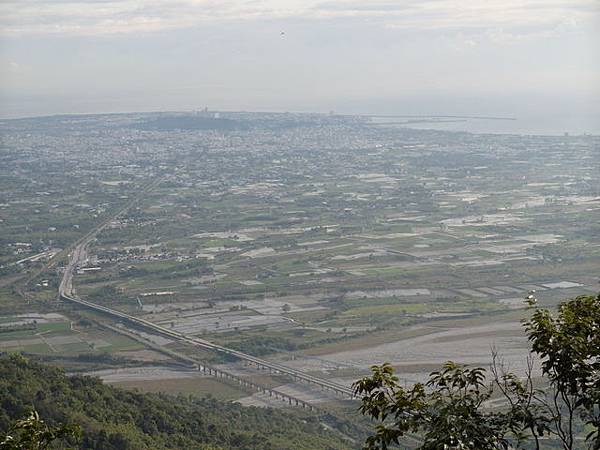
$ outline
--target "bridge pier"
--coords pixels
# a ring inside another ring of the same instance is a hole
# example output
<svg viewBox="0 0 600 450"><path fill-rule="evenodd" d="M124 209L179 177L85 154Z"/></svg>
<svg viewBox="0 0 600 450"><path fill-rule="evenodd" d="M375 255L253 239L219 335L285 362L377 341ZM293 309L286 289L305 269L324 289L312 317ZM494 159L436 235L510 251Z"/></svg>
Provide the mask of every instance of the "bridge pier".
<svg viewBox="0 0 600 450"><path fill-rule="evenodd" d="M268 370L272 374L285 374L296 382L300 381L318 386L322 390L328 390L345 398L355 399L356 397L350 389L340 384L303 373L301 370L297 370L278 363L265 360L217 345L199 338L193 338L175 330L166 328L146 320L81 299L71 294L66 294L71 290L64 291L69 287L64 278L59 291L59 296L61 300L79 305L110 316L119 321L127 323L137 329L143 329L169 338L179 342L201 347L221 354L232 355L241 360L245 366L253 366L260 370ZM239 385L249 386L258 391L269 392L253 383L241 382L237 376L203 364L197 364L195 368L210 376L232 380L236 380ZM277 394L275 398L280 398L282 394ZM269 396L273 396L272 391ZM298 405L303 404L298 401Z"/></svg>

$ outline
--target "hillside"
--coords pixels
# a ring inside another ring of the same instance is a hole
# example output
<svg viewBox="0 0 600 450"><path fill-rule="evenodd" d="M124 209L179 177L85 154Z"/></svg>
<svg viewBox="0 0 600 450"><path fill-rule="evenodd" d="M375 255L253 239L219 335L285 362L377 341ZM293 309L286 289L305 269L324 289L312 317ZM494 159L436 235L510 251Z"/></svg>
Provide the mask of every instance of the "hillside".
<svg viewBox="0 0 600 450"><path fill-rule="evenodd" d="M144 394L122 390L103 384L100 380L85 376L66 377L62 370L13 355L0 357L0 432L5 431L14 420L21 417L34 406L46 422L53 424L69 422L80 424L83 429L83 438L79 448L100 450L143 449L275 449L279 450L326 449L346 449L348 444L324 429L316 418L301 419L291 414L276 410L244 407L211 399L198 399L157 394Z"/></svg>

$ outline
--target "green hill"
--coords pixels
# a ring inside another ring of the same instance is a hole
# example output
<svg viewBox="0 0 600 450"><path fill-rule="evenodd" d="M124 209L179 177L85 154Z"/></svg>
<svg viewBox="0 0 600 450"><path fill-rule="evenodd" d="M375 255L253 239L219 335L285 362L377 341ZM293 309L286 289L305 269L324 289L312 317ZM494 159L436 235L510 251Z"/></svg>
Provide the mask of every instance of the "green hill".
<svg viewBox="0 0 600 450"><path fill-rule="evenodd" d="M212 399L199 399L158 394L146 394L121 390L104 384L98 379L85 376L66 376L61 369L31 361L17 355L5 355L0 358L0 432L6 431L12 422L35 407L43 419L52 426L61 423L75 423L83 427L83 438L78 447L84 449L110 450L133 449L246 449L250 450L321 449L345 449L352 446L324 428L316 418L302 418L277 410L241 406Z"/></svg>

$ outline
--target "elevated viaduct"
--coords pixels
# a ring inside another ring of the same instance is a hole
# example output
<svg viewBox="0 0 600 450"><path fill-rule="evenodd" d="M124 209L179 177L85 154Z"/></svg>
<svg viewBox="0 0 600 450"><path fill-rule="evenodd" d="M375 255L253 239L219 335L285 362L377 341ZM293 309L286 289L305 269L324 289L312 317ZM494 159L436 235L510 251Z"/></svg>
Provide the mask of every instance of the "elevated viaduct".
<svg viewBox="0 0 600 450"><path fill-rule="evenodd" d="M254 365L258 368L269 370L274 373L285 374L297 381L303 381L333 392L341 396L352 399L354 398L353 390L346 386L307 374L299 370L277 363L269 361L195 337L183 334L129 314L84 300L72 295L68 295L64 292L59 293L61 300L74 303L117 319L134 326L177 341L196 346L230 356Z"/></svg>

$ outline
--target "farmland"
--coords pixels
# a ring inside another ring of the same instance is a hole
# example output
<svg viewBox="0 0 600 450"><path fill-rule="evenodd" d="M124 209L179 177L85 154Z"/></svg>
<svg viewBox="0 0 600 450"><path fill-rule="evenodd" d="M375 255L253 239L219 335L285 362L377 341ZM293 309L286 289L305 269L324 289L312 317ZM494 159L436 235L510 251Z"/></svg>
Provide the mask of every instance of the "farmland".
<svg viewBox="0 0 600 450"><path fill-rule="evenodd" d="M171 114L165 129L144 126L159 119L155 114L70 116L2 122L0 222L0 350L20 350L54 359L74 371L86 371L131 388L214 395L251 404L273 403L222 381L193 376L178 378L186 369L176 355L194 357L261 384L280 387L318 404L340 401L281 376L261 372L202 350L186 348L164 337L146 335L100 315L58 302L55 293L70 250L75 242L141 192L150 180L162 180L131 207L114 219L91 242L75 274L74 289L81 298L131 314L172 329L350 385L374 363L391 361L406 381L415 381L449 358L472 364L488 364L492 345L519 369L528 351L520 322L527 314L523 298L534 289L541 305L550 307L566 297L597 292L600 261L600 138L592 136L560 137L464 134L373 125L368 118L328 115L225 113L221 115L242 126L229 129L194 129L186 125L198 114ZM131 380L113 377L119 367L138 372ZM80 355L96 355L89 362Z"/></svg>

